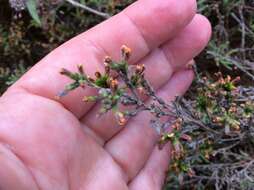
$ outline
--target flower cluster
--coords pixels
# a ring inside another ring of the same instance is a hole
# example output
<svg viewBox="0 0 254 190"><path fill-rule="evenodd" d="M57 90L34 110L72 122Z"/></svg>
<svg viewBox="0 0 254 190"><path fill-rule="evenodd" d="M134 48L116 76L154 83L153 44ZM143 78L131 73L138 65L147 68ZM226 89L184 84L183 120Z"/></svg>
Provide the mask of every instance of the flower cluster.
<svg viewBox="0 0 254 190"><path fill-rule="evenodd" d="M160 145L170 141L172 145L172 156L168 181L169 184L175 184L175 181L179 186L186 187L185 184L189 181L195 181L206 184L211 182L222 183L228 183L228 178L232 178L236 175L246 175L253 174L252 169L254 166L251 156L246 152L253 151L254 121L254 87L245 88L236 84L240 82L240 77L232 78L229 76L223 77L221 73L215 73L216 79L206 77L202 77L195 82L193 87L190 92L192 98L178 98L174 103L174 109L177 115L181 119L177 119L172 125L172 131L162 136ZM240 157L238 153L239 149L242 152ZM245 146L250 145L247 150Z"/></svg>
<svg viewBox="0 0 254 190"><path fill-rule="evenodd" d="M164 101L157 97L149 83L145 78L145 67L143 64L135 65L130 65L128 64L131 54L131 49L124 45L121 49L121 60L117 62L107 55L104 60L104 74L98 71L94 73L94 77L90 77L85 73L82 65L78 65L78 72L72 72L66 69L62 69L60 73L73 80L72 84L67 85L63 91L58 94L59 98L66 95L71 91L79 87L84 88L87 86L97 89L97 94L93 96L86 96L83 98L84 102L90 102L99 101L101 104L100 115L109 111L113 111L120 126L125 125L127 119L134 116L141 111L149 111L158 119L163 116L169 114L170 110L164 110L169 107ZM143 100L143 95L152 96L159 103L147 105ZM162 132L165 125L157 120L156 124L160 123L156 127L158 132ZM120 107L125 107L125 110L121 110ZM166 111L166 113L162 112Z"/></svg>
<svg viewBox="0 0 254 190"><path fill-rule="evenodd" d="M229 76L224 78L221 73L216 73L218 80L214 82L209 81L205 76L202 81L204 85L198 89L198 96L196 108L200 111L197 114L199 118L207 124L211 122L215 125L221 126L225 127L225 132L229 133L232 131L239 131L243 125L241 122L241 118L247 120L250 118L251 114L249 110L253 110L253 105L250 101L246 101L239 103L240 88L237 88L236 83L240 81L240 76L233 79Z"/></svg>

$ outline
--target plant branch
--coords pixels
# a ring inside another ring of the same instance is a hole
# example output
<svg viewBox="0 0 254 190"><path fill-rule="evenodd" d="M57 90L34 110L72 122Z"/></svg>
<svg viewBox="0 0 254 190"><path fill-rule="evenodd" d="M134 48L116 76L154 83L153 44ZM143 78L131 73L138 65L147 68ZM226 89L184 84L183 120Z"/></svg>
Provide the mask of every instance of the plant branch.
<svg viewBox="0 0 254 190"><path fill-rule="evenodd" d="M64 0L67 2L73 5L73 6L81 8L89 12L97 15L106 19L110 18L110 15L106 13L102 12L99 11L85 5L77 2L73 0Z"/></svg>

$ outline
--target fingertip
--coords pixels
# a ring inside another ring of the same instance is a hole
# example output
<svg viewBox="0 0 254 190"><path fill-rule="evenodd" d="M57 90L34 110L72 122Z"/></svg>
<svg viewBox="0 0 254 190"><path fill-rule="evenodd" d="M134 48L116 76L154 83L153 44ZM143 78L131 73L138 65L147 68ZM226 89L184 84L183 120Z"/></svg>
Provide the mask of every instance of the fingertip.
<svg viewBox="0 0 254 190"><path fill-rule="evenodd" d="M150 49L159 46L163 41L171 39L192 20L196 13L197 7L196 0L156 0L158 1L150 0L140 0L135 3L126 9L124 12L135 24L140 30L140 31L148 43ZM148 11L142 11L146 9Z"/></svg>
<svg viewBox="0 0 254 190"><path fill-rule="evenodd" d="M170 101L174 100L175 98L179 96L183 96L190 86L191 85L194 78L194 73L192 69L184 69L186 70L181 70L177 72L174 73L172 77L169 81L164 87L159 90L159 96L162 97L166 98Z"/></svg>
<svg viewBox="0 0 254 190"><path fill-rule="evenodd" d="M196 14L195 17L194 24L195 24L197 29L201 29L199 31L199 35L196 35L196 39L199 43L202 46L199 48L203 48L209 41L211 37L212 33L212 27L210 21L207 19L208 18L200 14Z"/></svg>
<svg viewBox="0 0 254 190"><path fill-rule="evenodd" d="M172 80L171 78L172 82L173 82L177 84L179 83L180 87L181 85L183 89L185 89L190 86L194 78L194 71L191 69L184 69L186 70L181 70L177 72L173 75Z"/></svg>
<svg viewBox="0 0 254 190"><path fill-rule="evenodd" d="M205 48L209 41L211 37L211 25L209 21L205 16L198 14L195 15L195 16L189 24L173 39L164 44L162 47L163 50L173 68L173 70L177 70L181 69L185 65L188 60L192 59L198 55Z"/></svg>

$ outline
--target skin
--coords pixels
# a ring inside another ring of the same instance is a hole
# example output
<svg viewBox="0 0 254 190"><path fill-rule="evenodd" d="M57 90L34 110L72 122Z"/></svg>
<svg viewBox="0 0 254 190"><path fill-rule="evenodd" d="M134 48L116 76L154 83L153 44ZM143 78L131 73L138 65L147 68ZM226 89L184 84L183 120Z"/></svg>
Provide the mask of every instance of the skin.
<svg viewBox="0 0 254 190"><path fill-rule="evenodd" d="M0 98L0 190L50 190L54 189L61 190L110 190L114 189L123 190L138 190L142 189L151 190L161 189L170 158L170 144L160 151L155 144L159 137L154 130L148 127L150 116L146 113L140 113L137 117L130 120L125 127L119 127L111 113L98 118L95 116L99 106L95 104L85 104L81 101L83 96L94 94L93 89L78 89L60 100L54 98L57 93L62 90L69 80L58 73L62 67L72 70L76 70L76 65L82 63L86 71L92 76L95 71L103 69L102 60L105 55L110 55L115 59L119 59L119 49L124 43L133 50L131 64L143 63L147 66L146 74L147 78L157 90L158 95L168 101L173 100L175 96L183 94L189 87L193 79L193 71L186 69L186 64L202 51L209 40L211 33L211 27L206 18L196 13L196 2L192 0L139 0L119 14L97 26L67 42L52 52L38 63Z"/></svg>

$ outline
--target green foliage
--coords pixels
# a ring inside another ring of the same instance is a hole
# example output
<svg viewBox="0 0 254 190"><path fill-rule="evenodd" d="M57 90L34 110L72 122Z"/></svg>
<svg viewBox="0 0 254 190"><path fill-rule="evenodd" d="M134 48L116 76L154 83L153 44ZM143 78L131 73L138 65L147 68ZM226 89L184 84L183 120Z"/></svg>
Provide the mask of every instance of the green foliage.
<svg viewBox="0 0 254 190"><path fill-rule="evenodd" d="M9 86L16 82L27 70L29 68L25 68L23 64L20 64L15 67L15 68L11 70L8 68L4 68L0 67L0 93L4 92L5 88L5 86Z"/></svg>
<svg viewBox="0 0 254 190"><path fill-rule="evenodd" d="M251 65L254 61L252 54L253 54L254 50L253 44L254 42L254 32L253 28L254 16L254 11L249 7L253 7L253 2L249 1L233 0L199 0L198 2L199 12L207 16L212 23L213 27L213 37L206 51L204 58L216 64L223 72L230 73L231 70L234 70L236 74L242 73L254 82L254 70Z"/></svg>
<svg viewBox="0 0 254 190"><path fill-rule="evenodd" d="M41 22L37 11L37 1L35 0L27 0L26 2L26 6L28 10L29 13L36 23L40 26L41 26Z"/></svg>
<svg viewBox="0 0 254 190"><path fill-rule="evenodd" d="M22 65L24 64L20 64L17 66L18 67L14 69L12 73L8 74L8 76L6 82L5 81L6 85L8 85L9 86L13 84L26 72L28 68L26 68Z"/></svg>
<svg viewBox="0 0 254 190"><path fill-rule="evenodd" d="M249 188L253 181L253 171L254 163L251 156L253 152L254 112L254 87L245 87L237 85L240 81L239 77L233 79L229 76L223 77L221 73L217 73L217 80L205 77L196 81L187 98L179 98L175 103L175 108L182 122L175 127L173 133L161 137L169 139L177 138L177 149L172 141L173 156L165 189L205 189L209 187L209 189L229 189L238 190L240 186L245 190ZM182 150L180 156L174 157L174 150Z"/></svg>
<svg viewBox="0 0 254 190"><path fill-rule="evenodd" d="M58 94L58 98L67 95L69 92L74 90L79 87L86 88L87 86L94 88L98 90L98 94L94 96L86 96L82 99L86 102L100 101L101 104L100 115L109 111L113 111L120 125L124 125L126 121L126 118L136 115L140 111L145 110L149 111L150 110L154 112L154 109L162 110L159 106L146 106L142 99L138 96L138 90L142 88L146 93L154 94L151 87L149 86L144 77L144 72L145 68L144 65L131 66L127 63L130 57L131 51L128 47L124 46L121 49L121 60L116 62L111 59L110 57L106 57L104 61L105 67L105 71L103 74L100 72L95 72L95 78L92 78L85 73L82 65L78 65L78 72L73 72L63 69L60 72L61 74L66 76L72 80L73 82L67 85L63 91ZM129 106L132 105L136 105L136 109L132 110L128 110L120 111L119 105ZM113 75L117 73L118 79ZM133 67L136 67L133 73L132 74ZM131 94L128 93L128 89L130 90ZM131 80L136 77L135 81ZM121 81L121 85L119 84L119 80Z"/></svg>

